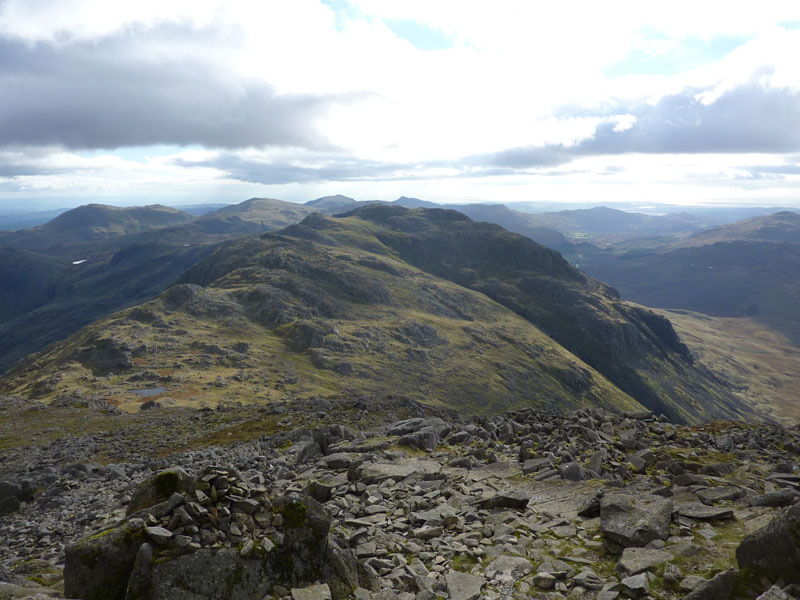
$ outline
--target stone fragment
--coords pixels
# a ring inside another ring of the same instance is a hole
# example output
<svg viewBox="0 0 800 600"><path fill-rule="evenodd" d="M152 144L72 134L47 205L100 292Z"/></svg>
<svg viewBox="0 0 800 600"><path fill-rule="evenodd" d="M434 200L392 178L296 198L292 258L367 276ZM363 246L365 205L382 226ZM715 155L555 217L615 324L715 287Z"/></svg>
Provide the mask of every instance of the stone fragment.
<svg viewBox="0 0 800 600"><path fill-rule="evenodd" d="M145 530L148 537L153 543L159 546L164 546L169 542L173 535L171 531L163 527L157 526L155 527L146 527Z"/></svg>
<svg viewBox="0 0 800 600"><path fill-rule="evenodd" d="M486 583L485 578L458 571L451 571L445 575L445 579L449 600L477 600L481 597L481 591Z"/></svg>
<svg viewBox="0 0 800 600"><path fill-rule="evenodd" d="M745 497L745 491L741 488L734 486L720 486L697 491L697 496L703 504L712 505L718 502L727 501L732 501Z"/></svg>
<svg viewBox="0 0 800 600"><path fill-rule="evenodd" d="M509 556L504 555L497 558L488 565L485 572L487 578L497 580L504 584L511 584L531 573L533 570L531 563L526 559L521 557Z"/></svg>
<svg viewBox="0 0 800 600"><path fill-rule="evenodd" d="M725 520L733 518L734 512L732 508L724 508L709 506L698 503L688 503L678 506L678 513L682 516L698 520L708 521L713 520Z"/></svg>
<svg viewBox="0 0 800 600"><path fill-rule="evenodd" d="M506 508L523 509L527 506L529 499L525 494L509 492L507 493L499 493L492 496L479 498L475 503L478 508L483 509Z"/></svg>
<svg viewBox="0 0 800 600"><path fill-rule="evenodd" d="M685 598L685 600L729 600L734 597L734 590L736 581L736 575L734 571L730 570L718 574L713 578L709 580L704 580L690 593Z"/></svg>
<svg viewBox="0 0 800 600"><path fill-rule="evenodd" d="M599 590L603 588L605 582L590 569L584 569L573 578L573 582L577 585L581 586L589 590Z"/></svg>
<svg viewBox="0 0 800 600"><path fill-rule="evenodd" d="M666 551L657 549L628 547L624 549L616 568L624 576L634 575L651 569L672 559L673 555Z"/></svg>
<svg viewBox="0 0 800 600"><path fill-rule="evenodd" d="M644 598L649 594L650 588L648 576L644 573L639 574L627 577L621 580L621 583L624 593L631 598Z"/></svg>
<svg viewBox="0 0 800 600"><path fill-rule="evenodd" d="M314 585L301 588L291 588L292 600L330 600L332 599L330 587L326 584L322 584L318 585Z"/></svg>
<svg viewBox="0 0 800 600"><path fill-rule="evenodd" d="M792 597L785 593L781 588L776 585L774 585L765 592L759 596L756 600L792 600Z"/></svg>

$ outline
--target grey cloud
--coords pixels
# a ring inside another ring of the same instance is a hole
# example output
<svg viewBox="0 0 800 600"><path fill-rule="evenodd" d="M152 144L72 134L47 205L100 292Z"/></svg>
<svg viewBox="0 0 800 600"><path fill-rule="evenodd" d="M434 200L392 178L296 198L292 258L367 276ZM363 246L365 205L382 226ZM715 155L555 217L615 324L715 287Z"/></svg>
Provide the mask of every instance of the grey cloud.
<svg viewBox="0 0 800 600"><path fill-rule="evenodd" d="M686 90L680 94L666 97L654 106L646 105L632 106L615 112L619 114L630 114L636 117L636 122L627 130L615 131L615 123L605 122L597 127L593 136L573 146L553 145L538 147L513 148L495 154L471 157L467 163L516 168L545 167L567 163L581 156L609 155L631 153L745 153L749 152L782 153L800 150L800 93L784 88L765 89L756 84L746 84L729 91L706 106L695 97L703 90ZM587 114L571 107L560 111L561 116L596 116L594 110Z"/></svg>
<svg viewBox="0 0 800 600"><path fill-rule="evenodd" d="M769 165L751 166L747 168L747 171L754 174L766 174L778 176L787 175L800 175L800 165L795 165L788 164L784 165Z"/></svg>
<svg viewBox="0 0 800 600"><path fill-rule="evenodd" d="M231 178L252 183L269 184L279 184L297 182L302 183L326 181L356 181L373 179L388 180L409 178L400 174L413 165L404 164L380 163L373 161L354 159L336 155L321 155L310 156L311 161L324 162L325 166L317 167L283 163L269 164L243 157L233 153L224 152L218 156L207 160L193 161L182 159L177 160L172 163L184 167L210 167L222 170Z"/></svg>
<svg viewBox="0 0 800 600"><path fill-rule="evenodd" d="M73 149L88 149L161 144L176 145L198 144L213 147L232 148L272 146L296 146L319 149L330 147L317 134L314 123L334 104L352 101L352 97L287 96L262 83L247 84L233 77L222 62L166 57L147 61L136 53L137 32L129 32L95 43L72 44L59 47L48 44L29 45L9 39L0 40L0 145L59 145ZM197 44L190 32L172 29L147 33L164 47L180 50L191 44Z"/></svg>

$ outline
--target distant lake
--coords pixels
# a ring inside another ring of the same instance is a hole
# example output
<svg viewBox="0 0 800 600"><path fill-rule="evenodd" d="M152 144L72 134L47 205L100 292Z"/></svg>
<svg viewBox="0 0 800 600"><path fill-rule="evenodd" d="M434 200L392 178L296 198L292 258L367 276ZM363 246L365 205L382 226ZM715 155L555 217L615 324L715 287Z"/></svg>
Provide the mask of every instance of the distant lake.
<svg viewBox="0 0 800 600"><path fill-rule="evenodd" d="M166 393L166 388L160 386L158 387L130 390L130 392L139 395L143 397L150 397Z"/></svg>

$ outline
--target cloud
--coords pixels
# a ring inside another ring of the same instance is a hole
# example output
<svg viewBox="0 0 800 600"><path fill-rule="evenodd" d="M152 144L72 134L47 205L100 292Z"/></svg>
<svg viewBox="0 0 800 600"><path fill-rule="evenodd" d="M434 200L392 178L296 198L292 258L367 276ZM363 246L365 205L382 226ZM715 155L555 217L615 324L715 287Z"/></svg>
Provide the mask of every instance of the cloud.
<svg viewBox="0 0 800 600"><path fill-rule="evenodd" d="M58 145L72 149L89 149L166 144L232 148L274 146L296 146L312 148L330 148L331 144L318 133L317 124L332 106L352 102L356 97L351 94L320 96L293 94L278 94L273 86L263 81L245 81L229 73L224 62L192 46L198 43L187 31L173 26L165 26L147 33L151 54L144 52L128 39L137 34L130 32L99 41L75 43L60 47L48 43L30 44L10 39L0 39L0 128L3 145ZM168 39L168 47L159 50L159 44Z"/></svg>
<svg viewBox="0 0 800 600"><path fill-rule="evenodd" d="M280 161L273 161L268 157L252 152L241 154L235 152L220 152L213 156L191 159L179 157L170 162L177 167L197 167L217 169L230 178L245 182L272 185L329 181L351 181L412 179L426 175L427 168L421 165L397 163L387 163L354 158L332 154L306 153L303 157Z"/></svg>
<svg viewBox="0 0 800 600"><path fill-rule="evenodd" d="M606 119L598 124L593 135L573 145L551 145L514 148L488 155L471 157L469 163L525 169L563 164L584 156L619 155L633 153L659 154L734 153L782 153L800 150L800 92L790 88L764 88L754 82L725 91L714 102L706 103L702 101L704 90L690 89L661 98L655 105L642 104L628 107L619 119Z"/></svg>

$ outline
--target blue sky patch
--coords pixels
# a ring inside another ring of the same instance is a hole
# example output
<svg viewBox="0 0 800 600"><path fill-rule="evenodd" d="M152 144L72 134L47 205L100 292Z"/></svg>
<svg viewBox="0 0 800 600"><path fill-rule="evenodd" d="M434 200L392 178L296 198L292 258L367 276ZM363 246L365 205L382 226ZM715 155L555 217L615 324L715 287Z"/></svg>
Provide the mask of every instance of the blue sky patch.
<svg viewBox="0 0 800 600"><path fill-rule="evenodd" d="M146 157L153 157L164 156L190 150L198 150L203 148L198 145L189 146L167 145L152 145L150 146L136 146L119 148L112 150L94 150L77 152L78 155L85 158L93 158L105 155L113 155L124 160L133 161L142 163L146 162Z"/></svg>
<svg viewBox="0 0 800 600"><path fill-rule="evenodd" d="M446 49L454 46L452 38L444 33L412 19L385 19L384 22L397 36L411 43L417 48L425 51Z"/></svg>
<svg viewBox="0 0 800 600"><path fill-rule="evenodd" d="M659 53L640 48L632 49L623 60L605 69L604 74L609 77L620 77L628 75L645 75L668 76L691 70L717 61L738 47L747 42L750 38L742 36L714 36L707 40L697 37L675 40L662 35L648 35L645 40L657 44L661 42L678 42L675 46Z"/></svg>

